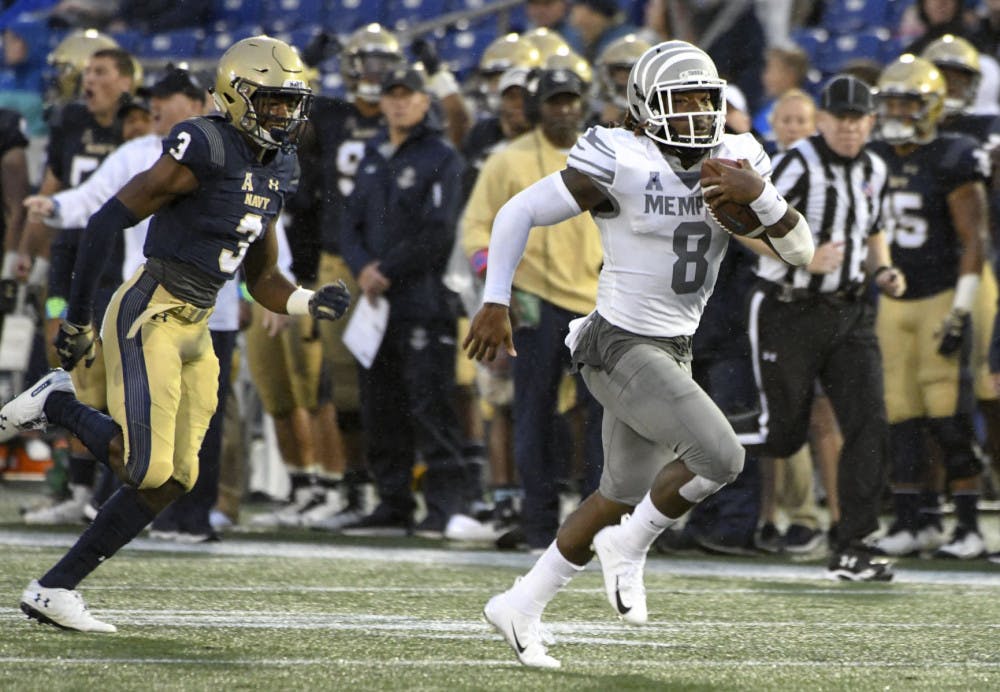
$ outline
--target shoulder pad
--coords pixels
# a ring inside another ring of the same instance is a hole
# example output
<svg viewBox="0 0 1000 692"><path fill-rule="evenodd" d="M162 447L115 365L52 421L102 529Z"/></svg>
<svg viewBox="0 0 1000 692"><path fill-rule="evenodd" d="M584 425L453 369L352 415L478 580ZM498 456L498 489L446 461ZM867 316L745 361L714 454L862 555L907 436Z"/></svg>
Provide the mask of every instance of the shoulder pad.
<svg viewBox="0 0 1000 692"><path fill-rule="evenodd" d="M184 121L174 126L163 142L163 154L168 155L190 168L200 177L205 170L213 168L222 168L225 164L225 140L216 123L207 118L195 117Z"/></svg>
<svg viewBox="0 0 1000 692"><path fill-rule="evenodd" d="M617 150L621 143L621 138L616 131L625 132L619 128L614 129L596 126L588 129L580 136L568 155L567 165L583 173L599 184L606 187L613 184L616 168Z"/></svg>

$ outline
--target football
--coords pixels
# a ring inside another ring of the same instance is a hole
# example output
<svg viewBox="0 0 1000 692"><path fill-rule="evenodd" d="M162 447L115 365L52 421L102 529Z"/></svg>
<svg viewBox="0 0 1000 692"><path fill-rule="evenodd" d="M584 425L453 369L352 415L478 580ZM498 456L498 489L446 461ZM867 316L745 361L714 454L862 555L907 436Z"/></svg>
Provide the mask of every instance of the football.
<svg viewBox="0 0 1000 692"><path fill-rule="evenodd" d="M726 202L714 206L705 201L709 213L716 222L726 230L735 235L750 237L756 237L764 231L759 218L749 205ZM718 175L724 166L739 168L738 162L729 159L716 158L703 161L701 169L701 178Z"/></svg>

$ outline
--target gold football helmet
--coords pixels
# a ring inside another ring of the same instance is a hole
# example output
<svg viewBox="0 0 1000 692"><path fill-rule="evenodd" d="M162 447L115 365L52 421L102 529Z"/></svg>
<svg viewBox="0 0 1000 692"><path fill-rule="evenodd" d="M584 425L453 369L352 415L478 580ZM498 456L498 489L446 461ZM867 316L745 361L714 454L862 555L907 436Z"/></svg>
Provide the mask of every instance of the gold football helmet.
<svg viewBox="0 0 1000 692"><path fill-rule="evenodd" d="M509 70L521 70L526 74L532 69L541 66L541 55L535 44L516 33L510 33L496 39L486 48L479 62L476 89L478 96L484 100L486 109L493 113L497 113L500 105L500 97L498 87L502 75Z"/></svg>
<svg viewBox="0 0 1000 692"><path fill-rule="evenodd" d="M900 144L908 142L926 143L935 137L937 123L942 117L946 88L945 81L937 67L929 61L911 54L904 54L884 69L878 81L876 94L879 128L882 138L892 144Z"/></svg>
<svg viewBox="0 0 1000 692"><path fill-rule="evenodd" d="M64 38L48 56L48 63L54 72L52 98L62 102L69 102L78 96L82 74L88 60L95 51L110 48L119 48L119 44L113 38L94 29L80 29L72 32ZM137 85L141 83L141 72L140 78L132 81Z"/></svg>
<svg viewBox="0 0 1000 692"><path fill-rule="evenodd" d="M370 103L378 103L381 96L381 82L386 75L395 69L405 66L405 57L399 41L395 35L380 24L372 23L358 29L351 34L344 45L340 60L340 69L348 90L354 97Z"/></svg>
<svg viewBox="0 0 1000 692"><path fill-rule="evenodd" d="M981 76L980 58L978 50L966 39L950 34L946 34L927 46L920 56L933 63L943 74L948 92L944 102L944 110L946 115L961 113L975 102Z"/></svg>
<svg viewBox="0 0 1000 692"><path fill-rule="evenodd" d="M556 32L543 27L539 27L522 34L522 38L532 43L539 50L542 62L555 53L560 49L570 50L570 46L561 35Z"/></svg>
<svg viewBox="0 0 1000 692"><path fill-rule="evenodd" d="M543 60L543 68L547 70L567 69L574 73L583 80L588 87L593 81L593 71L591 65L586 59L567 47L560 48Z"/></svg>
<svg viewBox="0 0 1000 692"><path fill-rule="evenodd" d="M652 45L634 34L628 34L610 43L597 58L596 64L598 97L604 102L611 103L624 111L628 106L627 91L629 74L633 65Z"/></svg>
<svg viewBox="0 0 1000 692"><path fill-rule="evenodd" d="M262 35L241 40L228 49L219 60L213 97L219 110L228 115L231 122L254 142L265 149L290 148L294 146L298 130L307 119L312 93L307 83L306 69L297 52L285 42Z"/></svg>

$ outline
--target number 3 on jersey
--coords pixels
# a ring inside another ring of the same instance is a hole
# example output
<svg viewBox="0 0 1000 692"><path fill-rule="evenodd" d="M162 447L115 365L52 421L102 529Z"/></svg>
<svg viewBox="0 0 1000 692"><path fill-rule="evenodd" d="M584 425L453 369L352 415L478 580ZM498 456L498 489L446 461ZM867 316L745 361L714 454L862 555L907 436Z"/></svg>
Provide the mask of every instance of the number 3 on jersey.
<svg viewBox="0 0 1000 692"><path fill-rule="evenodd" d="M173 156L177 161L181 161L187 149L191 142L191 136L189 132L182 131L177 134L177 145L168 150L171 156Z"/></svg>
<svg viewBox="0 0 1000 692"><path fill-rule="evenodd" d="M243 216L236 230L245 237L238 241L236 253L228 249L221 250L219 257L219 267L222 272L232 274L237 271L251 243L255 241L263 231L263 224L261 215L248 213Z"/></svg>

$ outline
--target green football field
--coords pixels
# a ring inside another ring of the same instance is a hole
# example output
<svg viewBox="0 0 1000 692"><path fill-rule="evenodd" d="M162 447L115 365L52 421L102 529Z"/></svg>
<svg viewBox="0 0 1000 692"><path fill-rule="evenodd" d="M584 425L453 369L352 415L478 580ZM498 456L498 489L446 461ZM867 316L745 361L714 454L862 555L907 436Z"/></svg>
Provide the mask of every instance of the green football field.
<svg viewBox="0 0 1000 692"><path fill-rule="evenodd" d="M694 689L771 690L1000 690L1000 567L983 561L961 564L916 560L900 561L892 584L847 584L825 580L823 563L751 558L651 557L647 567L650 625L636 629L618 622L604 599L600 571L593 565L553 602L543 619L557 640L549 651L564 664L560 671L526 670L479 614L489 595L506 588L534 561L528 554L449 548L433 541L331 538L300 530L269 534L230 534L218 545L182 546L141 538L95 572L80 588L96 616L119 626L117 635L68 633L28 621L16 606L27 580L41 575L75 539L78 529L27 530L6 505L0 520L0 690L126 689L255 690L690 690Z"/></svg>

